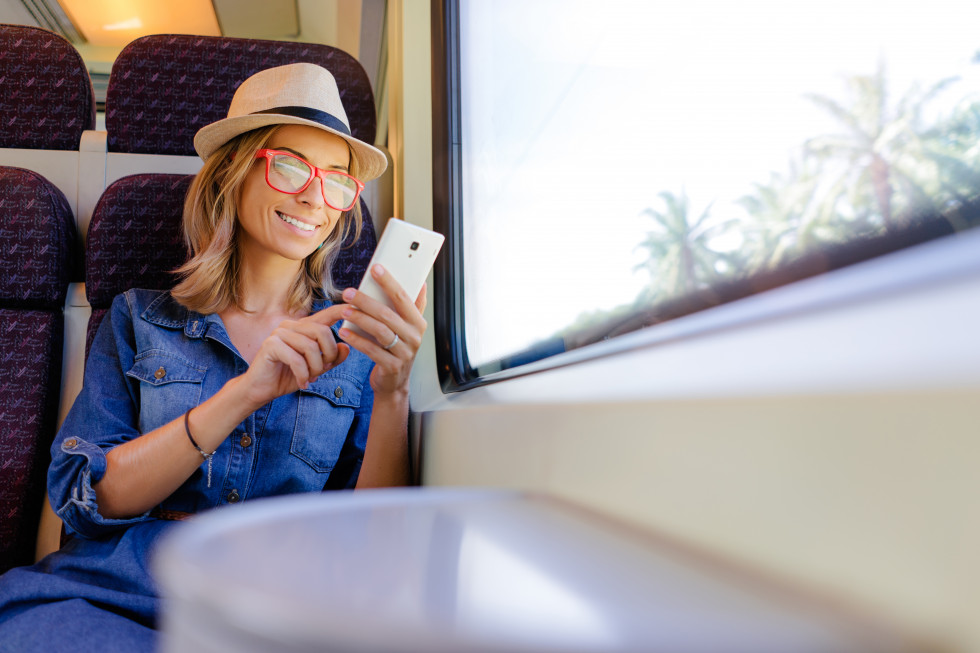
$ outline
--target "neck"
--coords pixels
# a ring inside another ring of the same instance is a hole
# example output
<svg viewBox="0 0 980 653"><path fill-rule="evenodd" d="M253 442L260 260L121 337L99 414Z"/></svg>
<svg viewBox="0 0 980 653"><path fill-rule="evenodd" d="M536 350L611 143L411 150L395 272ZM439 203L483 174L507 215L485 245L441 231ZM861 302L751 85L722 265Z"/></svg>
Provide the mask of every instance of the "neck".
<svg viewBox="0 0 980 653"><path fill-rule="evenodd" d="M302 262L271 256L265 257L248 255L244 257L240 271L243 291L243 309L248 313L260 315L287 313L287 300L291 288L302 269Z"/></svg>

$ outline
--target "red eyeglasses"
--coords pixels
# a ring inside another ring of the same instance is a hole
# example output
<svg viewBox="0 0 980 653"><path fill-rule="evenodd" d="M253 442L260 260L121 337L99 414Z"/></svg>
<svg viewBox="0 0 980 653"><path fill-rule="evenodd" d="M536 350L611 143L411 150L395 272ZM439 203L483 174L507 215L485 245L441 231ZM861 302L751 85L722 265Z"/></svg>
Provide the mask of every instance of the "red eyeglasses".
<svg viewBox="0 0 980 653"><path fill-rule="evenodd" d="M266 180L269 186L278 191L288 194L297 194L303 192L312 182L315 177L320 177L323 198L327 205L336 210L345 211L352 209L365 186L361 181L350 175L340 171L320 169L292 153L271 149L260 149L254 157L266 159Z"/></svg>

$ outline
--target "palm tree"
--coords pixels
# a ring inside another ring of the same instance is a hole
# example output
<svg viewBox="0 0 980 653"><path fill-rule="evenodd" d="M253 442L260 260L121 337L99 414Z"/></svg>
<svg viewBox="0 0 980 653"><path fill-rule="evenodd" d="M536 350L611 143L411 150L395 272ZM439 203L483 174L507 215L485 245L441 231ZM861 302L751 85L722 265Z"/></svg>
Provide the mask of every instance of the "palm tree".
<svg viewBox="0 0 980 653"><path fill-rule="evenodd" d="M895 105L890 105L884 65L880 63L876 73L870 76L854 76L846 79L851 96L845 105L823 95L810 94L805 97L834 116L844 129L842 133L814 137L807 142L806 150L821 161L825 170L831 173L831 186L839 196L850 188L850 201L859 212L861 202L874 205L881 226L890 231L898 225L899 217L920 206L932 204L936 189L929 187L929 182L938 178L938 162L933 152L934 131L923 127L923 107L957 79L946 78L923 90L914 85Z"/></svg>
<svg viewBox="0 0 980 653"><path fill-rule="evenodd" d="M741 227L747 239L744 249L747 260L745 271L751 273L762 269L779 267L795 258L829 244L843 242L852 238L877 232L881 225L875 223L874 212L867 201L863 202L854 196L853 190L846 187L847 178L828 179L821 172L822 164L814 156L791 156L788 173L771 172L767 183L754 183L752 193L743 196L735 202L747 212L749 220Z"/></svg>
<svg viewBox="0 0 980 653"><path fill-rule="evenodd" d="M682 191L679 195L666 191L659 194L664 205L663 209L646 208L641 215L651 217L655 223L646 238L638 247L647 250L648 258L638 269L646 269L651 277L651 283L646 294L648 299L685 295L709 285L732 266L731 257L712 249L708 243L730 226L732 221L713 222L710 218L710 205L692 222L690 215L690 204L686 192Z"/></svg>
<svg viewBox="0 0 980 653"><path fill-rule="evenodd" d="M824 242L835 239L837 222L840 214L836 207L836 202L820 202L817 194L820 178L811 160L804 158L791 159L788 174L772 172L768 183L754 183L754 192L739 199L737 203L745 209L751 219L742 227L748 239L745 249L748 257L747 272L767 267L777 267Z"/></svg>
<svg viewBox="0 0 980 653"><path fill-rule="evenodd" d="M957 202L961 202L976 197L980 192L980 101L966 101L955 108L951 116L929 132L929 156L937 162L939 177L937 181L943 191L944 198Z"/></svg>

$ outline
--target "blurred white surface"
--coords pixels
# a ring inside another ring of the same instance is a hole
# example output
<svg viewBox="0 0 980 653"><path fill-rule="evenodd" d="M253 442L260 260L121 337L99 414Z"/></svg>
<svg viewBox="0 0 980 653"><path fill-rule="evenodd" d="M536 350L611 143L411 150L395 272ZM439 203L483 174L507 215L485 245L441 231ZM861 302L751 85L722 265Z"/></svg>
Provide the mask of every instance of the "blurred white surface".
<svg viewBox="0 0 980 653"><path fill-rule="evenodd" d="M721 567L704 564L640 533L574 507L545 497L500 491L406 488L273 498L213 511L175 528L156 552L153 566L165 599L161 626L164 651L237 651L672 651L818 652L906 650L882 633Z"/></svg>

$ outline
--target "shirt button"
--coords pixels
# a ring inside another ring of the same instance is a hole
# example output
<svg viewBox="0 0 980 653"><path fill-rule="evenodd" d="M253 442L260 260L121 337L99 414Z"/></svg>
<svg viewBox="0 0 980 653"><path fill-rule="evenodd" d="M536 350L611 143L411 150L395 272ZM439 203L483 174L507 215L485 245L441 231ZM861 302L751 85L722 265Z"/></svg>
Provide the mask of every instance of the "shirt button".
<svg viewBox="0 0 980 653"><path fill-rule="evenodd" d="M64 444L65 448L73 449L77 447L77 440L73 438L72 438L65 441Z"/></svg>
<svg viewBox="0 0 980 653"><path fill-rule="evenodd" d="M228 503L236 503L241 499L236 489L232 489L227 496Z"/></svg>
<svg viewBox="0 0 980 653"><path fill-rule="evenodd" d="M166 375L166 371L164 367L160 367L154 374L155 379L160 379L164 377Z"/></svg>
<svg viewBox="0 0 980 653"><path fill-rule="evenodd" d="M252 441L251 437L247 433L240 438L240 444L243 448L247 448L251 445Z"/></svg>
<svg viewBox="0 0 980 653"><path fill-rule="evenodd" d="M343 396L343 390L341 386L339 386L335 388L334 393L335 397L339 399Z"/></svg>

